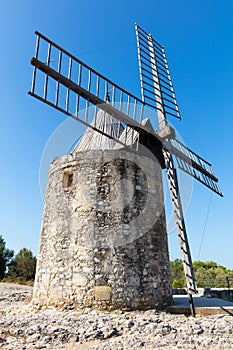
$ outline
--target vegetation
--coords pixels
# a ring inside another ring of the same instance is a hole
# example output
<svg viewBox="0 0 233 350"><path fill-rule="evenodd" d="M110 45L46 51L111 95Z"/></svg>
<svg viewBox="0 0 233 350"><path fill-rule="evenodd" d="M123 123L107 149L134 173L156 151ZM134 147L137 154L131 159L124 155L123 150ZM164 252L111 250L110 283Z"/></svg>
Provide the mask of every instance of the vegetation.
<svg viewBox="0 0 233 350"><path fill-rule="evenodd" d="M27 281L33 281L35 276L36 266L36 257L34 257L31 251L26 248L22 248L19 252L11 262L9 266L8 274L7 275L7 279L23 283Z"/></svg>
<svg viewBox="0 0 233 350"><path fill-rule="evenodd" d="M14 251L6 248L6 242L0 234L0 280L7 282L15 282L25 284L32 284L35 276L36 266L36 258L30 250L24 247L18 253L14 258Z"/></svg>
<svg viewBox="0 0 233 350"><path fill-rule="evenodd" d="M7 248L6 247L6 243L2 236L0 234L0 281L3 277L4 278L6 272L9 264L10 264L11 260L12 259L14 255L14 251Z"/></svg>
<svg viewBox="0 0 233 350"><path fill-rule="evenodd" d="M233 288L233 270L230 270L212 261L207 262L195 261L193 264L197 285L200 288L204 287L217 288L227 288L228 286L227 277L231 288ZM170 262L172 281L172 288L181 288L186 286L186 284L183 269L182 261L180 259L176 259Z"/></svg>
<svg viewBox="0 0 233 350"><path fill-rule="evenodd" d="M180 288L185 287L186 284L185 279L182 262L180 259L175 259L175 260L170 262L171 275L172 281L172 287L175 288Z"/></svg>

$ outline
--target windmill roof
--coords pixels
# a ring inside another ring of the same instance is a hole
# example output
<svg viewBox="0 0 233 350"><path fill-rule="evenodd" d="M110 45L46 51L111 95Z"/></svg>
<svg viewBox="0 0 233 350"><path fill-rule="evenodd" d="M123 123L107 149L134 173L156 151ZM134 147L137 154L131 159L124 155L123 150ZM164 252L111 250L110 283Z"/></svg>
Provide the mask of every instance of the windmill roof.
<svg viewBox="0 0 233 350"><path fill-rule="evenodd" d="M89 127L82 136L74 147L72 152L78 152L88 150L109 150L122 148L123 146L115 140L117 139L126 145L130 145L135 143L138 138L138 132L129 127L124 128L120 121L115 118L109 114L101 110L99 110L92 122L91 125L95 126L99 130L104 132L109 135L112 135L113 139L103 135L101 132L96 131ZM154 130L150 121L148 117L142 121L142 125L148 129L149 132Z"/></svg>
<svg viewBox="0 0 233 350"><path fill-rule="evenodd" d="M109 114L101 110L96 114L96 115L91 124L100 130L113 137L113 139L103 135L101 132L96 131L89 127L77 143L71 152L77 152L87 150L108 150L113 149L117 142L114 139L118 139L119 139L124 129L123 125L115 118Z"/></svg>
<svg viewBox="0 0 233 350"><path fill-rule="evenodd" d="M124 129L120 136L119 141L127 145L130 145L134 143L138 140L138 132L133 129L129 127L128 127ZM144 118L146 119L143 119L141 124L149 130L147 131L151 131L153 132L154 130L149 118ZM114 147L114 149L118 149L123 147L120 143L116 143Z"/></svg>
<svg viewBox="0 0 233 350"><path fill-rule="evenodd" d="M154 132L154 129L149 118L146 118L142 120L142 125L146 127L148 130L149 131Z"/></svg>

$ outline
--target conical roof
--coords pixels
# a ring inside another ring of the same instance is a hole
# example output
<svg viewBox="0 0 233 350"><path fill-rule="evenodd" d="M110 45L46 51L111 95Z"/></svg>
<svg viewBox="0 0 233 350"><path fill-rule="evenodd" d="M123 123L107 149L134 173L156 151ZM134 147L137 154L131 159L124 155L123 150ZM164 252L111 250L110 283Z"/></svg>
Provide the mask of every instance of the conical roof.
<svg viewBox="0 0 233 350"><path fill-rule="evenodd" d="M147 128L149 132L154 132L154 129L149 118L146 118L142 120L142 125Z"/></svg>
<svg viewBox="0 0 233 350"><path fill-rule="evenodd" d="M138 136L139 136L138 132L133 129L129 127L126 127L121 134L119 140L120 141L126 145L128 146L133 144L138 140ZM153 132L154 130L149 118L146 118L142 120L141 124L149 130L147 131ZM123 147L122 144L116 142L114 149L118 149Z"/></svg>
<svg viewBox="0 0 233 350"><path fill-rule="evenodd" d="M89 127L82 136L74 147L71 153L78 152L88 150L109 150L123 148L122 144L115 141L117 138L121 142L128 146L135 143L138 138L138 132L129 127L124 128L122 124L115 118L109 114L101 110L100 110L92 122L91 125L95 126L98 130L102 131L114 138L112 138L105 136L100 132L96 131ZM151 123L149 118L145 118L147 119L142 120L142 125L146 127L150 131L154 131Z"/></svg>
<svg viewBox="0 0 233 350"><path fill-rule="evenodd" d="M92 122L91 125L95 126L98 130L102 131L109 135L110 135L114 138L112 139L101 134L101 132L96 131L89 127L77 143L71 152L77 152L87 150L109 150L113 149L117 142L113 139L119 139L124 129L123 125L115 118L109 114L101 110L96 114L96 116Z"/></svg>

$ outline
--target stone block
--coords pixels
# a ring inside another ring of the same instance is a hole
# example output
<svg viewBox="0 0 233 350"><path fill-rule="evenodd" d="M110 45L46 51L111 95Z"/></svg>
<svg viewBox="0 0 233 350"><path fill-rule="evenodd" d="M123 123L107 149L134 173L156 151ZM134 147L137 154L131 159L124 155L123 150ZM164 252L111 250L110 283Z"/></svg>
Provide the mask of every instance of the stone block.
<svg viewBox="0 0 233 350"><path fill-rule="evenodd" d="M110 301L111 297L112 290L111 287L107 286L98 286L94 287L94 296L96 300L103 301Z"/></svg>

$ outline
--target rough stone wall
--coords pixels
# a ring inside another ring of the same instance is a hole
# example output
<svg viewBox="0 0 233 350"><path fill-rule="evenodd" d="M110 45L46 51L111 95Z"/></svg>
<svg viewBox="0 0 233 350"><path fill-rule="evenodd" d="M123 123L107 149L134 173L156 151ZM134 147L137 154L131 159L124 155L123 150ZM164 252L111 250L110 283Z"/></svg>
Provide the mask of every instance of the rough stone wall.
<svg viewBox="0 0 233 350"><path fill-rule="evenodd" d="M162 173L159 163L147 157L123 149L115 151L85 151L59 158L52 163L50 169L44 212L34 291L33 302L43 306L51 305L72 307L76 308L91 307L103 309L133 309L162 308L170 303L172 297L162 184Z"/></svg>

